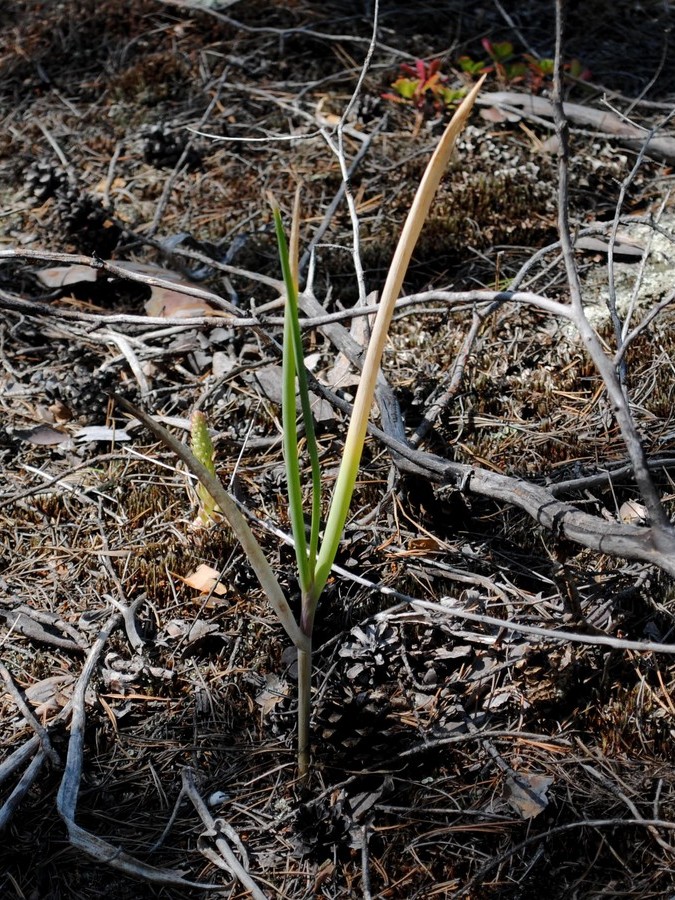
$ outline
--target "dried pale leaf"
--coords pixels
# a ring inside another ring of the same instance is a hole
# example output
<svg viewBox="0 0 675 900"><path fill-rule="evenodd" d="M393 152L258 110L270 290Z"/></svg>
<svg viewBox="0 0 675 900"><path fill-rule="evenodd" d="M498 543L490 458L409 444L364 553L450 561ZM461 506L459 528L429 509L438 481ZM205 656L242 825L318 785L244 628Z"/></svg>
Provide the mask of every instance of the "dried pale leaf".
<svg viewBox="0 0 675 900"><path fill-rule="evenodd" d="M287 683L273 674L266 675L266 686L256 697L256 702L262 709L263 717L272 711L277 704L281 702L287 697L289 688Z"/></svg>
<svg viewBox="0 0 675 900"><path fill-rule="evenodd" d="M209 623L198 619L194 623L189 630L188 641L191 643L201 640L207 636L218 632L219 628L218 623Z"/></svg>
<svg viewBox="0 0 675 900"><path fill-rule="evenodd" d="M131 439L129 434L124 429L118 428L112 428L105 426L85 426L78 431L75 435L75 439L80 443L103 441L125 442Z"/></svg>
<svg viewBox="0 0 675 900"><path fill-rule="evenodd" d="M119 177L114 178L112 182L109 185L109 180L107 176L99 181L93 189L93 193L101 195L104 195L107 189L112 195L126 187L127 183L126 179Z"/></svg>
<svg viewBox="0 0 675 900"><path fill-rule="evenodd" d="M414 708L416 713L426 710L433 710L435 707L436 697L432 694L424 693L417 691L414 694Z"/></svg>
<svg viewBox="0 0 675 900"><path fill-rule="evenodd" d="M386 787L391 787L388 781L383 781L376 790L357 793L349 798L348 808L351 813L351 821L358 824L367 820L369 811L381 800Z"/></svg>
<svg viewBox="0 0 675 900"><path fill-rule="evenodd" d="M58 423L65 423L69 421L73 418L73 412L64 403L57 399L48 408L50 414L52 418L52 421L56 421Z"/></svg>
<svg viewBox="0 0 675 900"><path fill-rule="evenodd" d="M45 268L37 272L38 279L46 286L52 288L57 288L72 284L87 282L94 282L98 279L96 270L89 266L83 265L72 265L70 266L61 266Z"/></svg>
<svg viewBox="0 0 675 900"><path fill-rule="evenodd" d="M53 700L66 688L72 685L75 680L75 676L71 674L65 673L60 675L51 676L36 682L28 687L25 691L25 696L31 704L35 705L47 703Z"/></svg>
<svg viewBox="0 0 675 900"><path fill-rule="evenodd" d="M518 775L514 778L509 777L506 783L508 795L507 799L512 808L524 819L531 819L537 816L547 808L549 800L546 794L554 780L552 777L539 775Z"/></svg>
<svg viewBox="0 0 675 900"><path fill-rule="evenodd" d="M112 261L114 265L118 268L143 275L147 275L151 277L179 283L186 283L180 273L151 263L142 263L134 261Z"/></svg>
<svg viewBox="0 0 675 900"><path fill-rule="evenodd" d="M271 364L255 371L255 374L248 379L252 383L256 383L265 397L276 404L281 405L282 393L282 366ZM312 412L315 422L322 422L334 420L334 413L330 404L310 390L309 395ZM298 398L298 410L300 405Z"/></svg>
<svg viewBox="0 0 675 900"><path fill-rule="evenodd" d="M434 651L434 657L439 660L452 659L459 659L469 657L473 654L473 648L468 644L459 644L448 648L443 647L439 648Z"/></svg>
<svg viewBox="0 0 675 900"><path fill-rule="evenodd" d="M70 435L62 430L46 425L40 425L30 429L24 430L20 429L14 430L14 435L20 439L36 445L46 446L62 444L70 441Z"/></svg>
<svg viewBox="0 0 675 900"><path fill-rule="evenodd" d="M227 593L227 589L219 580L219 571L205 564L200 564L196 570L182 579L187 585L203 593L214 593L221 596Z"/></svg>
<svg viewBox="0 0 675 900"><path fill-rule="evenodd" d="M428 537L416 538L408 541L407 548L410 554L422 555L429 552L435 552L442 549L441 545L436 539Z"/></svg>
<svg viewBox="0 0 675 900"><path fill-rule="evenodd" d="M49 713L56 713L70 701L76 682L76 676L70 673L64 673L59 675L51 676L34 683L26 689L25 695L30 704L35 707L36 715L41 718L47 717ZM90 705L96 702L96 694L92 688L88 688L85 693L85 702Z"/></svg>
<svg viewBox="0 0 675 900"><path fill-rule="evenodd" d="M188 623L183 620L176 620L174 619L167 623L165 629L167 636L173 639L182 638L185 636L189 629Z"/></svg>
<svg viewBox="0 0 675 900"><path fill-rule="evenodd" d="M316 352L315 353L307 354L304 358L304 362L306 369L313 372L316 368L322 357L322 353Z"/></svg>
<svg viewBox="0 0 675 900"><path fill-rule="evenodd" d="M282 396L282 367L275 364L271 364L256 370L252 380L256 382L265 397L276 404L281 404Z"/></svg>
<svg viewBox="0 0 675 900"><path fill-rule="evenodd" d="M238 361L234 357L228 353L223 351L217 351L213 353L211 362L212 368L212 373L215 378L220 378L230 373L238 365Z"/></svg>
<svg viewBox="0 0 675 900"><path fill-rule="evenodd" d="M212 314L216 309L203 300L169 288L154 286L151 289L151 296L145 304L145 312L151 317L182 318Z"/></svg>
<svg viewBox="0 0 675 900"><path fill-rule="evenodd" d="M488 122L497 124L507 122L511 123L520 121L522 117L519 115L493 106L479 110L481 117Z"/></svg>
<svg viewBox="0 0 675 900"><path fill-rule="evenodd" d="M482 708L492 710L497 709L513 699L513 695L508 691L504 691L498 693L492 694L486 699Z"/></svg>
<svg viewBox="0 0 675 900"><path fill-rule="evenodd" d="M309 395L311 404L312 414L316 423L328 422L334 420L335 414L331 404L326 400L317 396L316 394L310 391Z"/></svg>
<svg viewBox="0 0 675 900"><path fill-rule="evenodd" d="M638 260L642 258L644 252L644 248L640 243L622 235L614 243L613 254L615 258L626 258ZM608 254L609 250L609 242L607 239L590 236L582 236L577 239L575 243L575 248L589 252Z"/></svg>
<svg viewBox="0 0 675 900"><path fill-rule="evenodd" d="M358 385L360 378L359 374L355 372L349 360L344 354L340 353L337 357L334 365L324 378L323 380L330 386L342 389Z"/></svg>
<svg viewBox="0 0 675 900"><path fill-rule="evenodd" d="M619 517L620 521L626 524L637 525L644 525L648 523L649 516L647 508L643 504L636 500L628 500L623 503L619 510Z"/></svg>

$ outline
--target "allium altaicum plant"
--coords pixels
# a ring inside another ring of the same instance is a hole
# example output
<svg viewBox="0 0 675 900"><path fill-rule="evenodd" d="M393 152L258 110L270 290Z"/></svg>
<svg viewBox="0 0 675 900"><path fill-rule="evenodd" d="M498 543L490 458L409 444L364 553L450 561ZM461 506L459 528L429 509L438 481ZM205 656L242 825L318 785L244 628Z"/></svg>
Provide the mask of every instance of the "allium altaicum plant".
<svg viewBox="0 0 675 900"><path fill-rule="evenodd" d="M286 297L283 349L283 392L282 407L283 441L290 515L301 596L300 617L296 619L265 554L234 500L215 474L212 446L204 437L205 420L193 418L193 450L177 440L151 417L120 397L121 406L131 412L159 439L175 452L204 488L199 495L203 510L213 502L232 528L269 601L298 652L298 775L304 781L309 773L312 647L312 634L317 605L326 584L340 544L359 469L380 364L394 309L412 253L458 136L466 122L484 80L480 79L461 103L442 136L423 175L405 223L384 286L362 370L345 443L342 461L330 502L327 520L321 536L321 474L304 363L298 301L298 211L296 202L289 251L278 206L272 204ZM297 411L298 394L311 473L309 538L307 534L298 448Z"/></svg>

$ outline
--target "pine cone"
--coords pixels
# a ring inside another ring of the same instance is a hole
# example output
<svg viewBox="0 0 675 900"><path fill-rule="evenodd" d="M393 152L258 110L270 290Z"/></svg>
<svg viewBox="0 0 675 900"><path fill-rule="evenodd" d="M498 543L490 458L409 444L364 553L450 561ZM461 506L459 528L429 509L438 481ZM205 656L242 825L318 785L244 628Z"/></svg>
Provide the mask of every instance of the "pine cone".
<svg viewBox="0 0 675 900"><path fill-rule="evenodd" d="M77 187L70 186L57 192L56 212L67 234L81 253L94 254L104 257L109 256L117 245L122 231L113 221L98 199L80 191Z"/></svg>
<svg viewBox="0 0 675 900"><path fill-rule="evenodd" d="M176 136L167 125L157 125L148 129L145 135L144 158L147 163L157 168L172 168L176 166L189 141L185 135ZM186 163L188 170L195 170L201 163L201 155L190 146L187 155Z"/></svg>
<svg viewBox="0 0 675 900"><path fill-rule="evenodd" d="M45 160L34 160L24 171L24 189L29 198L33 198L37 204L41 204L56 194L68 181L67 174L61 166L56 166Z"/></svg>

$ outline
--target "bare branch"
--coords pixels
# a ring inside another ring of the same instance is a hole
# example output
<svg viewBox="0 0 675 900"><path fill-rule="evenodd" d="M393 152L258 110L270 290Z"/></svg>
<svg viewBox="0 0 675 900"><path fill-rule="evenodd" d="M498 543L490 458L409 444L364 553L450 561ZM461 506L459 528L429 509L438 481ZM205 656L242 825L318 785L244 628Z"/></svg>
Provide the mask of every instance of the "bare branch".
<svg viewBox="0 0 675 900"><path fill-rule="evenodd" d="M560 141L559 162L559 231L576 328L603 381L633 467L635 478L653 524L653 534L655 547L665 554L675 556L675 533L661 503L659 494L651 477L643 447L629 409L628 400L622 388L611 361L605 353L599 338L589 322L584 309L579 274L576 266L570 234L569 211L569 129L562 102L563 30L564 6L563 0L556 0L556 57L553 100L557 133Z"/></svg>

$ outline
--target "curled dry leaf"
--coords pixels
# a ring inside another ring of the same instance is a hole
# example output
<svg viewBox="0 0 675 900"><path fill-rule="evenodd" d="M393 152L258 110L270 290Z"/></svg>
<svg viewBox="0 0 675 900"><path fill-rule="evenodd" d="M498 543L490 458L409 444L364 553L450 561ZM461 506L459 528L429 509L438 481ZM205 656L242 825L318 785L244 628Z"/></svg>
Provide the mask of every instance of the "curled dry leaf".
<svg viewBox="0 0 675 900"><path fill-rule="evenodd" d="M215 308L203 300L169 288L155 286L151 287L151 295L145 304L145 310L148 316L155 317L176 318L186 318L196 316L209 315L215 312ZM185 285L189 286L186 281Z"/></svg>
<svg viewBox="0 0 675 900"><path fill-rule="evenodd" d="M219 571L205 564L200 564L195 571L181 579L185 583L189 586L203 593L214 593L221 596L227 594L227 588L219 580L220 575Z"/></svg>
<svg viewBox="0 0 675 900"><path fill-rule="evenodd" d="M530 819L535 817L545 810L549 801L546 793L554 780L552 777L540 775L513 774L516 777L509 777L506 782L507 790L507 799L512 808L524 819Z"/></svg>
<svg viewBox="0 0 675 900"><path fill-rule="evenodd" d="M265 678L265 686L261 692L256 696L256 702L262 709L262 714L264 718L275 706L287 697L289 690L288 683L273 674L267 674Z"/></svg>
<svg viewBox="0 0 675 900"><path fill-rule="evenodd" d="M507 122L512 123L520 121L522 117L515 113L501 109L495 106L480 109L480 116L488 122L497 124Z"/></svg>

